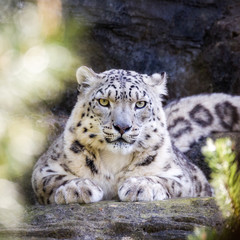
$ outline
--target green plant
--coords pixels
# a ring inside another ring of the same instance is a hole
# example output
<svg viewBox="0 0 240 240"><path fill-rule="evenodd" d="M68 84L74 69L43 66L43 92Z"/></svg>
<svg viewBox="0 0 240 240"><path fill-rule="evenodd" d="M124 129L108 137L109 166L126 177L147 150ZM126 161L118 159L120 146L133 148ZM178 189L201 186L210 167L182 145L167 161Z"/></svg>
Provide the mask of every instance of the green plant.
<svg viewBox="0 0 240 240"><path fill-rule="evenodd" d="M236 160L236 155L234 151L234 144L230 139L226 138L222 138L215 141L208 139L207 144L202 150L206 161L211 169L211 184L214 189L216 202L220 209L222 213L224 220L224 225L220 233L213 229L196 228L194 234L189 236L188 239L191 240L204 239L208 240L213 239L238 239L234 237L239 236L240 232L240 176L240 172L238 169L238 164Z"/></svg>

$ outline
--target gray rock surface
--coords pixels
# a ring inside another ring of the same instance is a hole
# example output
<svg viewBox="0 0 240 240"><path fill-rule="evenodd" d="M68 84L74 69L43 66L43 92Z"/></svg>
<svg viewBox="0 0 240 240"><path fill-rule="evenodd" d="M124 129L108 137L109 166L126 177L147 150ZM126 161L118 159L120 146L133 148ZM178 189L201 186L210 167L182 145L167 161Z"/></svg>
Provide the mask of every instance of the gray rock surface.
<svg viewBox="0 0 240 240"><path fill-rule="evenodd" d="M212 91L217 92L223 92L235 94L240 94L240 71L239 67L240 63L240 18L239 14L240 10L240 1L229 1L230 3L226 9L226 15L220 19L215 22L207 33L205 37L205 42L202 49L202 52L199 56L199 65L202 66L202 76L205 77L208 75L211 77L211 85Z"/></svg>
<svg viewBox="0 0 240 240"><path fill-rule="evenodd" d="M0 239L23 239L30 240L45 239L49 240L62 239L84 239L88 240L93 239L115 239L119 240L144 239L186 239L186 236L192 232L195 226L211 226L220 229L222 225L222 219L215 204L214 199L210 198L192 199L176 199L146 203L142 202L137 203L119 202L112 201L81 205L77 204L64 205L60 206L56 205L40 206L35 206L27 207L24 216L24 222L20 222L18 226L11 229L5 229L0 227Z"/></svg>

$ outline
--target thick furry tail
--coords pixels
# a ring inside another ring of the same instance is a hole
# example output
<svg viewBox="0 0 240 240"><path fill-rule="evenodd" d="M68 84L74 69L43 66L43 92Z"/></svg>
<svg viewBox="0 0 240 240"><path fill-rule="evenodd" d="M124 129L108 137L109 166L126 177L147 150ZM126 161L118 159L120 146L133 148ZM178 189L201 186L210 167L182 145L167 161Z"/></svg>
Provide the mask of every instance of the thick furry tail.
<svg viewBox="0 0 240 240"><path fill-rule="evenodd" d="M183 152L188 151L191 147L191 145L198 141L201 137L206 137L214 132L221 132L240 131L240 96L233 96L225 94L219 93L215 93L213 94L199 95L183 98L179 100L172 102L165 106L164 110L165 110L169 132L172 140L175 145L179 149Z"/></svg>

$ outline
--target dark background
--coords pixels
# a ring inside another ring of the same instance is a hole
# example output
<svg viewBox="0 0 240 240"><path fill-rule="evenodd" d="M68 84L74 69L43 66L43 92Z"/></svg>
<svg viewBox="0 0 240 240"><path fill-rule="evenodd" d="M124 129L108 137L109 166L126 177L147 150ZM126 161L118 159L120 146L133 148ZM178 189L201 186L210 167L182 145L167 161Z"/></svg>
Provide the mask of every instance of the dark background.
<svg viewBox="0 0 240 240"><path fill-rule="evenodd" d="M240 95L240 0L234 0L128 0L62 0L65 18L73 17L77 22L86 26L87 30L84 38L79 38L79 42L75 43L76 49L84 60L83 62L97 72L104 71L113 68L121 68L149 74L157 72L166 71L169 77L168 81L169 99L201 93L212 92L222 92Z"/></svg>

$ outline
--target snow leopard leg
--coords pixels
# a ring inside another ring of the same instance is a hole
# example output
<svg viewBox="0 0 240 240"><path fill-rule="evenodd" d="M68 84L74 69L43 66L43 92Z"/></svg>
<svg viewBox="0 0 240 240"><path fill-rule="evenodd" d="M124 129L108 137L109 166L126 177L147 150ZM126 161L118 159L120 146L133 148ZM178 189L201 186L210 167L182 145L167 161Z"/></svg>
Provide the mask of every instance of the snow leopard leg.
<svg viewBox="0 0 240 240"><path fill-rule="evenodd" d="M211 187L207 181L198 181L198 179L193 179L191 180L184 177L178 179L168 178L160 176L148 176L146 177L130 177L120 185L118 192L119 197L121 201L149 201L160 200L177 197L197 197L212 196Z"/></svg>

